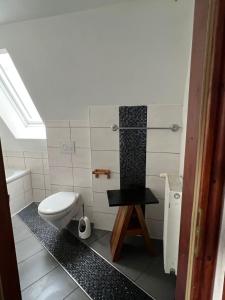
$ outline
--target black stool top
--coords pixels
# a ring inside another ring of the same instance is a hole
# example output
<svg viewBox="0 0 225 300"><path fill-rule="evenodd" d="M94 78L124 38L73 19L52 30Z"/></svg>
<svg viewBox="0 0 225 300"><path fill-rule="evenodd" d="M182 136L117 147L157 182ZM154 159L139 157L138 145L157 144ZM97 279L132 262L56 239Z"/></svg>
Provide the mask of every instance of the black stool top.
<svg viewBox="0 0 225 300"><path fill-rule="evenodd" d="M108 190L107 192L109 204L110 207L115 206L122 206L135 205L156 204L160 203L156 197L149 188L141 188L139 189L130 189L112 190Z"/></svg>

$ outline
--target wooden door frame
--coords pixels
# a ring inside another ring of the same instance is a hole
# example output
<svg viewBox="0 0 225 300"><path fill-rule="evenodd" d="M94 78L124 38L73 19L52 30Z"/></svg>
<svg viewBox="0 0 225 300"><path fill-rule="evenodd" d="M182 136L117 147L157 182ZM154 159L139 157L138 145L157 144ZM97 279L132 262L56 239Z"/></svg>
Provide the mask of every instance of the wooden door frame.
<svg viewBox="0 0 225 300"><path fill-rule="evenodd" d="M0 293L1 299L6 300L10 299L17 300L21 300L21 296L19 279L15 248L13 233L10 211L9 202L9 198L7 190L3 159L2 151L0 142Z"/></svg>
<svg viewBox="0 0 225 300"><path fill-rule="evenodd" d="M225 160L222 154L225 149L225 130L224 126L225 118L225 113L224 109L225 103L224 91L222 87L224 83L222 76L225 63L224 51L224 31L225 9L225 0L195 0L195 8L193 38L191 68L186 142L184 172L180 238L177 284L176 291L176 300L192 299L201 300L210 300L212 295L214 274L216 263L222 202L222 191L225 177L224 166Z"/></svg>

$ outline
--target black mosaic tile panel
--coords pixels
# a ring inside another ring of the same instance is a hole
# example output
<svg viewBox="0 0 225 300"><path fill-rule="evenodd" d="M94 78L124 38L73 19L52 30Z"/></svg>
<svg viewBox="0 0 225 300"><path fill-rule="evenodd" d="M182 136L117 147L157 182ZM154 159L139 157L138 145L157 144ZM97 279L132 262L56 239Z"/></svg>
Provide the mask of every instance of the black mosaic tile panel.
<svg viewBox="0 0 225 300"><path fill-rule="evenodd" d="M145 187L146 175L146 148L147 130L131 130L121 129L120 132L120 188L122 189L141 188ZM147 106L123 106L119 108L119 127L147 127Z"/></svg>
<svg viewBox="0 0 225 300"><path fill-rule="evenodd" d="M40 241L47 249L71 275L93 300L149 300L153 299L135 285L135 284L122 274L86 245L79 240L71 233L67 230L59 231L40 218L37 211L37 204L33 203L19 213L20 218L24 221Z"/></svg>

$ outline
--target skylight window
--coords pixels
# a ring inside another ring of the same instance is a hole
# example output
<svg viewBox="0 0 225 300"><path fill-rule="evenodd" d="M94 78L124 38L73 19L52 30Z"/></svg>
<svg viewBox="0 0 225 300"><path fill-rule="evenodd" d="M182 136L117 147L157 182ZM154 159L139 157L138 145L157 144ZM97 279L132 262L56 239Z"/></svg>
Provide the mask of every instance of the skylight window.
<svg viewBox="0 0 225 300"><path fill-rule="evenodd" d="M46 132L44 124L24 84L9 54L6 50L0 50L0 115L8 127L16 138L27 139L46 139Z"/></svg>

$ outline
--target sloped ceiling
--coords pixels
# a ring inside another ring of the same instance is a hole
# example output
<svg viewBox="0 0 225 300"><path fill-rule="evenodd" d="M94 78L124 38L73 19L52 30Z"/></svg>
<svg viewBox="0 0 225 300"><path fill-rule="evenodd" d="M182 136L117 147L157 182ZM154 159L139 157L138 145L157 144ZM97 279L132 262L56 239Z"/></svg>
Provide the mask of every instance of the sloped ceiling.
<svg viewBox="0 0 225 300"><path fill-rule="evenodd" d="M87 10L97 8L101 6L123 2L128 0L0 0L0 24L3 24L22 21L27 20L52 16L74 12Z"/></svg>
<svg viewBox="0 0 225 300"><path fill-rule="evenodd" d="M87 105L138 104L156 103L161 104L181 104L183 100L192 27L193 1L138 0L102 7L97 9L16 23L0 26L0 48L7 48L43 120L54 119L84 119ZM40 2L36 0L26 0L33 3ZM68 1L51 0L57 3ZM42 3L50 3L50 0L46 0ZM89 0L96 3L101 1ZM19 4L23 0L18 0Z"/></svg>

